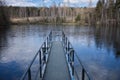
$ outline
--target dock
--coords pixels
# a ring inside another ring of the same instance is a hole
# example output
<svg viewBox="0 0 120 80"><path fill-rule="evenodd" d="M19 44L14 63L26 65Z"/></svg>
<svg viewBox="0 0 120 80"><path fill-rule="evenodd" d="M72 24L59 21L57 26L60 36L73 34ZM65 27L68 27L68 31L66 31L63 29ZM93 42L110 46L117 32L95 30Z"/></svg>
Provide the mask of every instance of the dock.
<svg viewBox="0 0 120 80"><path fill-rule="evenodd" d="M53 43L52 41L52 46L50 54L47 65L46 70L44 75L43 80L70 80L70 76L69 71L66 60L65 55L65 53L63 49L62 42L58 41L54 41Z"/></svg>
<svg viewBox="0 0 120 80"><path fill-rule="evenodd" d="M87 80L85 79L90 80L94 80L91 76L87 71L87 70L80 60L77 54L74 50L74 49L71 44L70 42L63 31L50 31L50 32L45 40L39 50L35 55L32 61L23 75L20 80ZM33 73L32 70L32 66L34 66L34 63L36 59L38 60L38 65L39 63L38 69L37 71ZM77 65L73 64L75 63L75 60L77 60ZM34 74L35 76L32 75ZM39 59L37 59L38 57ZM81 72L80 70L81 68Z"/></svg>

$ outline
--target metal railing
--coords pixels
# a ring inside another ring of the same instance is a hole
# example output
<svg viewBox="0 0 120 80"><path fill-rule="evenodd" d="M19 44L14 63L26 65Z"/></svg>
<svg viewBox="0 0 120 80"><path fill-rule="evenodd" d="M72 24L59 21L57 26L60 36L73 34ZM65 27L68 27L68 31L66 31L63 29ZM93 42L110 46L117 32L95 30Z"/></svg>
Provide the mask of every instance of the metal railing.
<svg viewBox="0 0 120 80"><path fill-rule="evenodd" d="M67 60L70 73L72 80L86 80L87 77L87 80L93 80L92 76L88 73L85 67L84 65L83 67L83 65L77 54L74 50L70 42L67 37L66 37L64 32L62 30L62 39L63 45L66 55ZM81 74L76 72L79 72L77 71L78 69L77 70L74 64L76 58L76 61L77 59L79 66L80 64L79 68L81 65ZM80 76L82 77L79 77Z"/></svg>
<svg viewBox="0 0 120 80"><path fill-rule="evenodd" d="M20 80L32 80L32 77L31 72L32 74L31 68L34 62L37 57L39 58L39 70L38 68L39 72L39 76L42 80L44 73L48 58L51 48L52 35L52 31L51 30L49 34L43 43L39 50L35 55L33 59L29 65L27 69L23 75ZM34 78L33 80L35 80Z"/></svg>

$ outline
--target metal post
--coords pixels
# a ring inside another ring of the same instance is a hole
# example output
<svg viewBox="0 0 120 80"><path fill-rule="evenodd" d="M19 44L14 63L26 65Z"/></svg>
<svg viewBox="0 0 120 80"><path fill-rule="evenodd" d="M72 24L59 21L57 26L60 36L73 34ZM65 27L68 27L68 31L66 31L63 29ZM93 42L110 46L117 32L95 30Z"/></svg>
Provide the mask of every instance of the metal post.
<svg viewBox="0 0 120 80"><path fill-rule="evenodd" d="M67 36L65 40L65 45L67 45Z"/></svg>
<svg viewBox="0 0 120 80"><path fill-rule="evenodd" d="M68 42L66 42L66 54L68 50Z"/></svg>
<svg viewBox="0 0 120 80"><path fill-rule="evenodd" d="M68 42L67 40L66 49L66 53L69 53L67 52L68 50Z"/></svg>
<svg viewBox="0 0 120 80"><path fill-rule="evenodd" d="M41 54L41 49L39 52L39 58L40 70L40 78L42 78L42 65Z"/></svg>
<svg viewBox="0 0 120 80"><path fill-rule="evenodd" d="M74 62L72 62L72 75L74 75Z"/></svg>
<svg viewBox="0 0 120 80"><path fill-rule="evenodd" d="M66 47L66 41L65 43L66 39L64 35L64 47Z"/></svg>
<svg viewBox="0 0 120 80"><path fill-rule="evenodd" d="M47 38L47 44L46 42L47 50L47 54L48 52L48 46L49 48L48 43L48 36Z"/></svg>
<svg viewBox="0 0 120 80"><path fill-rule="evenodd" d="M62 31L62 40L64 44L64 33Z"/></svg>
<svg viewBox="0 0 120 80"><path fill-rule="evenodd" d="M49 35L49 48L50 46L50 36L51 32Z"/></svg>
<svg viewBox="0 0 120 80"><path fill-rule="evenodd" d="M74 75L74 50L72 50L72 75Z"/></svg>
<svg viewBox="0 0 120 80"><path fill-rule="evenodd" d="M63 30L62 32L62 42L63 40Z"/></svg>
<svg viewBox="0 0 120 80"><path fill-rule="evenodd" d="M47 36L46 45L46 53L48 53L48 38Z"/></svg>
<svg viewBox="0 0 120 80"><path fill-rule="evenodd" d="M68 52L68 62L70 62L70 56Z"/></svg>
<svg viewBox="0 0 120 80"><path fill-rule="evenodd" d="M52 32L51 30L50 37L50 41L52 41Z"/></svg>
<svg viewBox="0 0 120 80"><path fill-rule="evenodd" d="M46 40L44 43L44 48L46 52Z"/></svg>
<svg viewBox="0 0 120 80"><path fill-rule="evenodd" d="M46 62L46 43L45 41L42 49L43 53L43 60L45 64Z"/></svg>
<svg viewBox="0 0 120 80"><path fill-rule="evenodd" d="M82 80L86 79L85 78L85 73L84 75L85 72L83 67L82 69Z"/></svg>
<svg viewBox="0 0 120 80"><path fill-rule="evenodd" d="M32 80L31 77L31 71L29 67L28 74L28 80Z"/></svg>
<svg viewBox="0 0 120 80"><path fill-rule="evenodd" d="M51 37L51 33L50 31L49 38L49 42Z"/></svg>
<svg viewBox="0 0 120 80"><path fill-rule="evenodd" d="M63 31L63 37L64 47L65 45L65 35Z"/></svg>
<svg viewBox="0 0 120 80"><path fill-rule="evenodd" d="M74 50L72 50L72 60L74 63Z"/></svg>
<svg viewBox="0 0 120 80"><path fill-rule="evenodd" d="M63 43L65 39L64 33L63 31Z"/></svg>
<svg viewBox="0 0 120 80"><path fill-rule="evenodd" d="M63 40L65 46L65 36L63 32Z"/></svg>
<svg viewBox="0 0 120 80"><path fill-rule="evenodd" d="M43 56L44 63L46 63L46 57L45 52Z"/></svg>
<svg viewBox="0 0 120 80"><path fill-rule="evenodd" d="M46 49L47 49L46 42L45 40L44 44L44 48L45 50L44 51L45 55L47 50Z"/></svg>
<svg viewBox="0 0 120 80"><path fill-rule="evenodd" d="M65 40L66 42L65 33L64 35L64 43L66 46Z"/></svg>
<svg viewBox="0 0 120 80"><path fill-rule="evenodd" d="M50 40L49 39L50 37L48 35L48 47L50 47Z"/></svg>
<svg viewBox="0 0 120 80"><path fill-rule="evenodd" d="M70 48L70 42L68 42L68 52Z"/></svg>

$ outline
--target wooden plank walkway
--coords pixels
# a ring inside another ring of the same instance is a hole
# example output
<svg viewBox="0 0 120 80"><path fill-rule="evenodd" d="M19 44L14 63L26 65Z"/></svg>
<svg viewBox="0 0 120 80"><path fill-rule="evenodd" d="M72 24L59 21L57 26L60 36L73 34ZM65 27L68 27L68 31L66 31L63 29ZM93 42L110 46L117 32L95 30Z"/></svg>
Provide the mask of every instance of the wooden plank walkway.
<svg viewBox="0 0 120 80"><path fill-rule="evenodd" d="M52 44L52 46L49 58L46 69L43 79L44 80L70 80L70 75L67 64L64 50L63 49L62 42L60 41L53 41Z"/></svg>

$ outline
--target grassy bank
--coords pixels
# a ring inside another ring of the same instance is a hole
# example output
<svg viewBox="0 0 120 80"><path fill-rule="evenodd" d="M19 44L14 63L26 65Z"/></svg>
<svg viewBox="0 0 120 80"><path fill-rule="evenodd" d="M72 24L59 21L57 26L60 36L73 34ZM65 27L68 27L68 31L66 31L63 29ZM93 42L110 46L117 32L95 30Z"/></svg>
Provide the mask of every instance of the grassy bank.
<svg viewBox="0 0 120 80"><path fill-rule="evenodd" d="M66 22L54 22L51 20L50 22L50 19L48 23L48 21L45 20L47 19L43 19L39 17L28 17L26 18L11 18L10 21L12 25L16 25L27 24L55 24L68 25L88 25L88 23L74 22L64 21Z"/></svg>

